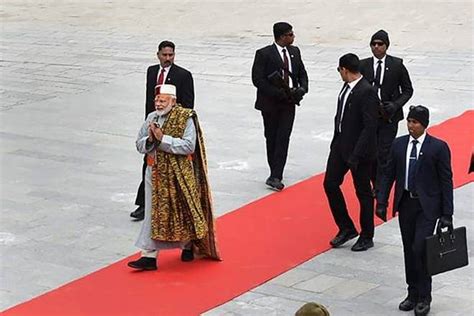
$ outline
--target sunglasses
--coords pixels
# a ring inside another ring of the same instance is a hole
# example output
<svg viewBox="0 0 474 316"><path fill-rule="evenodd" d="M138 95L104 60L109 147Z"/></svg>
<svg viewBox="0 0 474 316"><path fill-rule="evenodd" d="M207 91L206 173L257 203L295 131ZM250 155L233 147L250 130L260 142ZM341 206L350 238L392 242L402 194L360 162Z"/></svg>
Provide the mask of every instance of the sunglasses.
<svg viewBox="0 0 474 316"><path fill-rule="evenodd" d="M289 32L291 33L287 33L283 35L286 36L293 37L294 35L294 33L293 32Z"/></svg>
<svg viewBox="0 0 474 316"><path fill-rule="evenodd" d="M373 42L372 41L371 46L382 46L386 44L383 42Z"/></svg>

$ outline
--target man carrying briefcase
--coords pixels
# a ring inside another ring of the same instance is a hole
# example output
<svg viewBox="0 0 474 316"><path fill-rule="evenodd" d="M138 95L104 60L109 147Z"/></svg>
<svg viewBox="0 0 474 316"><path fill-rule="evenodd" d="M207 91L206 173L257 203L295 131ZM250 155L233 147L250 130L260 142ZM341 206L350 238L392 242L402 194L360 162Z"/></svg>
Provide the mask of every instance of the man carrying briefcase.
<svg viewBox="0 0 474 316"><path fill-rule="evenodd" d="M425 238L433 235L437 220L441 228L452 227L453 203L453 188L450 151L448 146L445 142L426 133L425 131L429 123L429 112L426 107L420 105L411 107L407 119L407 123L409 134L395 139L392 146L387 167L382 177L380 189L377 195L376 215L386 222L387 202L391 187L395 181L395 192L393 208L393 213L399 212L399 222L403 244L406 282L408 286L408 296L399 305L399 309L403 311L415 310L415 315L426 315L430 312L432 278L428 274L424 263L425 243Z"/></svg>

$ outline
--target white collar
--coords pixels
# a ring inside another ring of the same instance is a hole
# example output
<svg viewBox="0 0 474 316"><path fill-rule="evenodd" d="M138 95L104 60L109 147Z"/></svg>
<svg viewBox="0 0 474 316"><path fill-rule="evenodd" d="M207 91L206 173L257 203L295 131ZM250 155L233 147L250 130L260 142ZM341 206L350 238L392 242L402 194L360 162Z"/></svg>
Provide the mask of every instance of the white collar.
<svg viewBox="0 0 474 316"><path fill-rule="evenodd" d="M168 73L172 65L166 67L162 67L160 63L159 67L159 71L161 71L161 69L164 69L166 73Z"/></svg>
<svg viewBox="0 0 474 316"><path fill-rule="evenodd" d="M385 65L385 61L387 56L386 54L382 59L378 59L378 58L374 56L373 59L373 61L374 65L378 65L378 61L381 60L383 65L384 63Z"/></svg>
<svg viewBox="0 0 474 316"><path fill-rule="evenodd" d="M276 46L279 52L283 52L282 51L284 48L288 53L288 48L284 47L283 47L279 45L275 42L274 43Z"/></svg>
<svg viewBox="0 0 474 316"><path fill-rule="evenodd" d="M351 82L346 83L348 84L350 89L352 90L363 77L362 75L357 79L356 79Z"/></svg>
<svg viewBox="0 0 474 316"><path fill-rule="evenodd" d="M423 144L424 141L426 137L426 130L423 134L416 139L417 140L420 145ZM414 137L410 135L409 138L409 143L411 143L414 139L415 141L415 138Z"/></svg>

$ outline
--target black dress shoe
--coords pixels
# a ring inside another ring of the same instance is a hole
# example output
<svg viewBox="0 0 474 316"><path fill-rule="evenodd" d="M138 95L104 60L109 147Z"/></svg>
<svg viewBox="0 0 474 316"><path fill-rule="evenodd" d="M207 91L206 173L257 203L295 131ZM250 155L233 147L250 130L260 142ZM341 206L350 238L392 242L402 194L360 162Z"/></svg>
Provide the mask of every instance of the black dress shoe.
<svg viewBox="0 0 474 316"><path fill-rule="evenodd" d="M131 212L130 216L133 218L138 219L136 220L140 221L144 219L144 214L145 214L144 210L144 206L139 206L137 209L132 212Z"/></svg>
<svg viewBox="0 0 474 316"><path fill-rule="evenodd" d="M357 241L352 247L351 250L354 251L365 251L374 246L373 240L368 238L364 238L360 237Z"/></svg>
<svg viewBox="0 0 474 316"><path fill-rule="evenodd" d="M157 270L156 259L157 258L145 257L141 257L139 260L128 262L127 265L132 268L139 270L146 270L148 271L153 270Z"/></svg>
<svg viewBox="0 0 474 316"><path fill-rule="evenodd" d="M280 191L283 190L284 186L284 184L278 179L273 177L269 177L266 181L265 183L272 189L276 191Z"/></svg>
<svg viewBox="0 0 474 316"><path fill-rule="evenodd" d="M424 300L417 303L415 309L415 315L418 316L423 316L428 315L428 314L430 310L430 302L425 300Z"/></svg>
<svg viewBox="0 0 474 316"><path fill-rule="evenodd" d="M183 249L181 255L181 261L185 262L189 262L194 260L194 255L192 249Z"/></svg>
<svg viewBox="0 0 474 316"><path fill-rule="evenodd" d="M413 299L409 297L406 297L399 305L399 310L404 311L410 311L414 309L416 305L416 300Z"/></svg>
<svg viewBox="0 0 474 316"><path fill-rule="evenodd" d="M358 236L358 233L355 231L340 231L330 242L331 246L335 247L334 248L338 247L342 245L348 241Z"/></svg>

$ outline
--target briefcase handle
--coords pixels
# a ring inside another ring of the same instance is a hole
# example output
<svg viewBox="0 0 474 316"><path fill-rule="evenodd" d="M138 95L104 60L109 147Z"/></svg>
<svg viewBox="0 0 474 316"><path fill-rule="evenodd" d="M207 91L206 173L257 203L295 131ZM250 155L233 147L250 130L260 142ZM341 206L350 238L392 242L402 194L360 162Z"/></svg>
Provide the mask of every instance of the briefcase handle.
<svg viewBox="0 0 474 316"><path fill-rule="evenodd" d="M439 240L440 244L444 244L445 240L445 238L442 233L441 222L439 219L437 225L436 230L436 234ZM454 230L454 228L452 224L447 227L447 231L449 232L449 237L451 242L454 242L455 238L456 238L453 232Z"/></svg>

